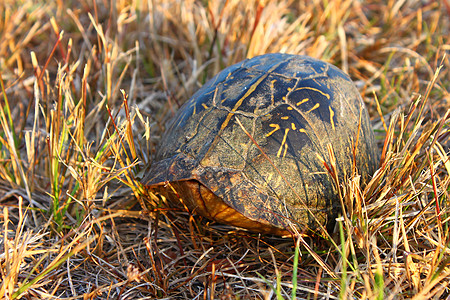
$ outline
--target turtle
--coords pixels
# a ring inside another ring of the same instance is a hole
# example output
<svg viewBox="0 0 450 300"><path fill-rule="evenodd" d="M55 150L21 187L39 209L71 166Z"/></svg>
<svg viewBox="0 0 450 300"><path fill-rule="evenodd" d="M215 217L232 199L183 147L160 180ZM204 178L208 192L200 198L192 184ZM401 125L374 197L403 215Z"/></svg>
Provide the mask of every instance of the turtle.
<svg viewBox="0 0 450 300"><path fill-rule="evenodd" d="M341 206L338 187L330 171L330 150L335 157L336 175L340 181L357 169L364 184L376 170L379 158L367 109L356 87L348 75L333 65L318 59L302 55L271 53L247 59L224 69L202 86L174 115L162 136L154 158L142 181L147 189L178 203L182 202L191 212L225 224L243 228L256 232L283 235L289 233L292 226L315 233L321 228L329 228L334 223Z"/></svg>

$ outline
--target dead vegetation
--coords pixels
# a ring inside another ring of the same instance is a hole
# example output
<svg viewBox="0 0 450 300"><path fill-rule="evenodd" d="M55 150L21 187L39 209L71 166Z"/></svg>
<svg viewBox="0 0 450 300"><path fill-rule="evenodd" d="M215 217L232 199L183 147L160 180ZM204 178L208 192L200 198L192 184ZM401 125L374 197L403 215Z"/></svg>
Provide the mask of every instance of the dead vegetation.
<svg viewBox="0 0 450 300"><path fill-rule="evenodd" d="M448 1L301 1L112 1L86 0L68 4L62 1L3 0L0 4L0 225L0 297L7 299L142 299L165 298L208 299L410 299L443 299L450 297L449 198L450 186L449 67L450 5ZM340 183L346 210L333 235L334 241L324 237L300 238L281 238L250 233L171 209L156 196L145 192L138 182L151 158L167 119L209 78L223 68L245 58L269 52L305 54L331 62L350 74L356 83L371 113L381 156L380 167L366 187L361 186L357 174Z"/></svg>

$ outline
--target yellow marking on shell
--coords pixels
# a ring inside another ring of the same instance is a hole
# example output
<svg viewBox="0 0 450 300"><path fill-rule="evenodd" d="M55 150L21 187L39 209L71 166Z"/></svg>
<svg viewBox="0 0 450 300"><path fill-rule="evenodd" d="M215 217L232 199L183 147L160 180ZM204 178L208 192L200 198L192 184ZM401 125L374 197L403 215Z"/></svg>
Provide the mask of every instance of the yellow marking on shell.
<svg viewBox="0 0 450 300"><path fill-rule="evenodd" d="M306 134L309 139L309 137L308 133L304 128L300 128L302 129L299 129L299 132Z"/></svg>
<svg viewBox="0 0 450 300"><path fill-rule="evenodd" d="M296 103L297 107L298 106L310 100L308 99L310 98L306 98Z"/></svg>
<svg viewBox="0 0 450 300"><path fill-rule="evenodd" d="M241 98L237 100L234 106L231 110L227 115L215 137L213 141L210 145L208 150L207 151L204 156L207 157L212 150L215 149L215 145L219 142L221 135L223 131L228 125L231 119L235 114L235 113L241 106L244 100L248 98L255 90L261 83L263 81L267 78L272 71L279 67L279 65L283 62L281 62L274 65L254 83L254 84L250 86L246 92Z"/></svg>
<svg viewBox="0 0 450 300"><path fill-rule="evenodd" d="M274 88L275 82L278 80L274 79L272 80L271 81L271 92L272 90L271 95L271 103L274 103L274 94L275 86Z"/></svg>
<svg viewBox="0 0 450 300"><path fill-rule="evenodd" d="M266 79L270 72L277 67L278 67L278 63L270 70L259 78L254 84L250 86L246 93L237 101L232 110L228 114L221 126L219 133L223 131L227 126L234 114L237 110L242 104L245 99L257 88L262 81ZM220 134L216 135L220 137ZM211 150L212 148L212 144L210 148Z"/></svg>
<svg viewBox="0 0 450 300"><path fill-rule="evenodd" d="M296 91L299 90L305 89L314 91L318 92L323 95L328 99L330 99L330 95L318 89L311 87L299 87L301 88L297 88Z"/></svg>
<svg viewBox="0 0 450 300"><path fill-rule="evenodd" d="M269 127L273 127L274 129L267 134L266 133L266 137L268 137L280 129L280 125L278 124L269 124Z"/></svg>
<svg viewBox="0 0 450 300"><path fill-rule="evenodd" d="M221 100L219 99L218 98L219 88L217 85L214 89L214 92L212 98L212 104L214 107L217 103L217 100ZM209 92L208 94L210 94ZM223 101L222 102L223 104Z"/></svg>
<svg viewBox="0 0 450 300"><path fill-rule="evenodd" d="M291 123L291 126L292 130L296 130L296 128L295 123Z"/></svg>
<svg viewBox="0 0 450 300"><path fill-rule="evenodd" d="M307 113L308 113L320 107L320 104L318 103L314 105L311 109L306 112Z"/></svg>
<svg viewBox="0 0 450 300"><path fill-rule="evenodd" d="M289 116L284 116L280 118L283 120L288 120L289 118Z"/></svg>
<svg viewBox="0 0 450 300"><path fill-rule="evenodd" d="M332 126L332 129L335 130L334 117L334 110L330 107L329 106L330 116L330 122Z"/></svg>
<svg viewBox="0 0 450 300"><path fill-rule="evenodd" d="M288 105L287 110L293 110L293 109L290 105L289 107Z"/></svg>
<svg viewBox="0 0 450 300"><path fill-rule="evenodd" d="M280 157L284 147L285 149L284 153L283 158L287 150L287 146L288 146L286 142L287 136L290 129L289 128L285 128L285 132L279 149L277 153L277 157Z"/></svg>
<svg viewBox="0 0 450 300"><path fill-rule="evenodd" d="M202 105L204 109L208 109L208 106L204 103L202 103Z"/></svg>

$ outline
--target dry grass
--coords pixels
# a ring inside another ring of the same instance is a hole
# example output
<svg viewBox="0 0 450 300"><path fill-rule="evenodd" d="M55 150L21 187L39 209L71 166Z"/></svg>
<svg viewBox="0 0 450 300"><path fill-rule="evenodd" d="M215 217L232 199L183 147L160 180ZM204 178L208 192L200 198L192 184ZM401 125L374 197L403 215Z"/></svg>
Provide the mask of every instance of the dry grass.
<svg viewBox="0 0 450 300"><path fill-rule="evenodd" d="M317 1L130 1L65 1L2 0L0 4L0 202L1 208L0 257L0 298L13 299L119 299L181 298L192 299L280 299L284 298L333 299L442 299L450 297L449 198L450 189L449 54L450 5L449 1ZM138 182L150 161L166 121L181 104L210 77L223 68L244 58L269 52L286 52L314 56L336 64L351 75L361 92L371 113L382 159L379 169L364 189L356 175L340 184L347 210L335 232L335 244L326 238L293 239L257 235L172 210L155 195L147 195Z"/></svg>

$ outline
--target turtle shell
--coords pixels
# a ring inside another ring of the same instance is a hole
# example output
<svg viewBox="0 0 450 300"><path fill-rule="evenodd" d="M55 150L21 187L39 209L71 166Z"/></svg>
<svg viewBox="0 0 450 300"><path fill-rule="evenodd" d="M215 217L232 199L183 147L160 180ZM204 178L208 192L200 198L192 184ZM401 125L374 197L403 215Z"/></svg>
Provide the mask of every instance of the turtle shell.
<svg viewBox="0 0 450 300"><path fill-rule="evenodd" d="M367 111L359 93L350 78L335 66L311 57L276 53L259 56L228 67L211 79L178 110L162 138L155 159L143 180L144 185L172 200L181 201L192 211L218 221L256 231L283 234L290 223L313 231L330 223L339 211L340 203L337 188L325 166L323 160L330 166L329 144L332 146L340 179L351 174L355 167L365 182L376 169L379 160Z"/></svg>

